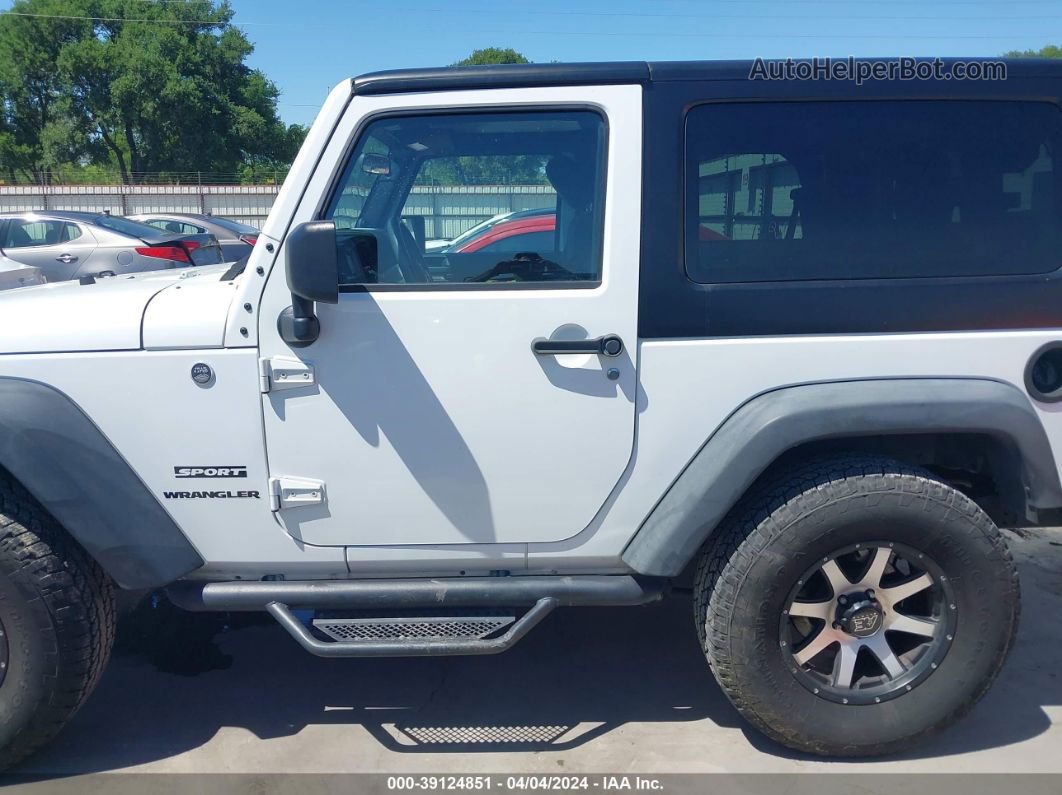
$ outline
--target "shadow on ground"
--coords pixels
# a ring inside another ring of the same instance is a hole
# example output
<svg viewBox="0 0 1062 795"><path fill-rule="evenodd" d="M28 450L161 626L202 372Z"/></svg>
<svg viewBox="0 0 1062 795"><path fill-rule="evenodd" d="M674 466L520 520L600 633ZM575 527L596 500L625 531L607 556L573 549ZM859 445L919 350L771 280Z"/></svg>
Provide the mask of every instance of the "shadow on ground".
<svg viewBox="0 0 1062 795"><path fill-rule="evenodd" d="M636 723L685 724L710 747L720 727L741 727L754 748L775 756L799 758L748 728L714 683L695 640L688 597L672 596L659 605L630 608L560 609L513 650L496 657L432 659L332 660L311 657L269 619L242 617L226 627L218 617L177 613L145 628L142 622L124 626L119 650L95 695L51 746L22 766L22 773L60 775L111 770L173 757L204 745L223 727L241 727L264 739L294 735L309 725L361 724L383 746L396 754L564 751L592 743L621 725ZM1051 725L1042 706L1062 704L1062 685L1052 664L1062 643L1062 579L1056 569L1062 556L1042 537L1043 555L1030 546L1021 556L1026 608L1020 641L999 683L967 720L905 758L944 756L1011 744L1039 735ZM1049 552L1052 566L1042 564Z"/></svg>

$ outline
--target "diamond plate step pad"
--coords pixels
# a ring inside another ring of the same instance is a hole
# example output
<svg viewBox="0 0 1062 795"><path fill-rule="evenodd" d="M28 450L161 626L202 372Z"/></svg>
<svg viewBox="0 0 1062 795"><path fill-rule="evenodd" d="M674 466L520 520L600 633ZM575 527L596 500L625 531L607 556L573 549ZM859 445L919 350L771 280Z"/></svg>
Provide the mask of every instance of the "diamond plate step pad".
<svg viewBox="0 0 1062 795"><path fill-rule="evenodd" d="M346 643L364 641L393 640L483 639L515 622L515 616L495 616L442 617L362 618L318 618L313 620L313 626L337 642Z"/></svg>

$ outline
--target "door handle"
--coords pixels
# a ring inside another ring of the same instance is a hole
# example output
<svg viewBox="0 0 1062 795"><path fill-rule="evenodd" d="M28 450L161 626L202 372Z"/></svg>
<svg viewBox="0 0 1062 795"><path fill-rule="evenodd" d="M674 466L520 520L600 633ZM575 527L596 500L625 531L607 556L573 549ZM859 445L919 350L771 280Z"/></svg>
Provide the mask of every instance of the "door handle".
<svg viewBox="0 0 1062 795"><path fill-rule="evenodd" d="M621 354L624 347L621 338L613 333L593 339L583 340L553 340L542 338L538 338L532 341L532 351L538 355L577 354L597 354L609 357L614 357Z"/></svg>
<svg viewBox="0 0 1062 795"><path fill-rule="evenodd" d="M69 264L77 261L78 257L72 255L65 253L55 258L57 262L58 261L65 264Z"/></svg>

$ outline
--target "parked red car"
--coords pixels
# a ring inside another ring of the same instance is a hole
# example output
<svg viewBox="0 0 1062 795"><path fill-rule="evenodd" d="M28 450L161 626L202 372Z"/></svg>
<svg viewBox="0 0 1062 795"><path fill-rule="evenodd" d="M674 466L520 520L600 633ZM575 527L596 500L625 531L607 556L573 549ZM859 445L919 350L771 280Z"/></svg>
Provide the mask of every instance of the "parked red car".
<svg viewBox="0 0 1062 795"><path fill-rule="evenodd" d="M460 236L444 249L445 253L501 252L514 253L529 251L550 252L556 248L554 237L556 217L554 208L541 208L514 212L498 218L491 223L481 225Z"/></svg>

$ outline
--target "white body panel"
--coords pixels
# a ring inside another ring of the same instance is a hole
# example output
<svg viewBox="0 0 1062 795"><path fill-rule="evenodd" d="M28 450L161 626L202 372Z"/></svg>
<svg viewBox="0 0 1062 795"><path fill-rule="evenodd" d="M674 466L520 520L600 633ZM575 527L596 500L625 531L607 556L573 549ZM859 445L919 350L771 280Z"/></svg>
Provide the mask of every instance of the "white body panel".
<svg viewBox="0 0 1062 795"><path fill-rule="evenodd" d="M147 349L220 348L224 343L225 324L229 307L237 291L235 281L222 281L220 277L226 272L228 266L220 265L190 269L184 272L187 277L157 294L147 306L143 320L143 346Z"/></svg>
<svg viewBox="0 0 1062 795"><path fill-rule="evenodd" d="M1022 371L1031 354L1044 343L1059 338L1056 330L867 335L833 335L702 340L646 341L639 346L640 373L638 443L622 484L589 528L573 539L557 544L529 545L529 571L568 570L578 559L601 567L624 568L617 557L659 499L713 432L740 406L761 393L783 387L817 382L906 377L981 377L1009 383L1024 391ZM1033 403L1051 440L1062 438L1062 404ZM1057 465L1062 469L1059 444L1052 445Z"/></svg>
<svg viewBox="0 0 1062 795"><path fill-rule="evenodd" d="M0 357L0 374L45 382L69 396L93 421L168 512L208 564L197 576L260 576L295 568L309 576L344 576L347 571L342 549L312 548L293 540L277 523L269 509L266 466L259 405L257 358L253 351L212 351L91 353ZM175 466L207 466L220 464L247 466L247 478L237 481L176 479ZM254 490L260 492L259 498L231 499L167 499L164 492L211 488ZM214 382L203 388L189 377L193 364L205 362L216 372Z"/></svg>
<svg viewBox="0 0 1062 795"><path fill-rule="evenodd" d="M95 284L82 285L75 281L48 284L27 289L0 293L0 351L7 353L108 350L135 350L141 347L141 322L145 306L156 293L179 281L182 271L149 271L142 274L98 279Z"/></svg>
<svg viewBox="0 0 1062 795"><path fill-rule="evenodd" d="M628 222L640 211L641 88L633 85L586 88L523 89L446 93L446 108L587 106L587 96L610 120L602 284L592 289L555 289L341 293L338 305L317 305L322 335L309 349L294 351L278 337L275 318L292 302L282 271L274 268L264 296L258 333L263 357L296 355L316 367L315 388L277 392L265 396L265 423L272 475L317 479L327 484L327 505L280 511L292 536L314 544L506 544L560 540L578 532L590 522L622 474L633 448L636 371L631 357L540 357L530 351L534 338L565 335L565 327L577 324L575 339L615 333L632 345L636 337L639 225ZM363 117L381 111L438 108L439 95L354 97L321 161L292 223L313 219ZM619 369L618 381L606 378L607 368Z"/></svg>

